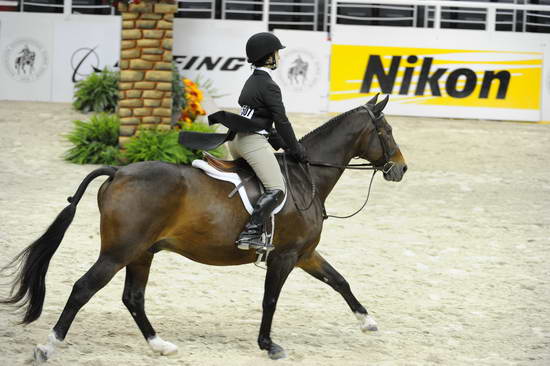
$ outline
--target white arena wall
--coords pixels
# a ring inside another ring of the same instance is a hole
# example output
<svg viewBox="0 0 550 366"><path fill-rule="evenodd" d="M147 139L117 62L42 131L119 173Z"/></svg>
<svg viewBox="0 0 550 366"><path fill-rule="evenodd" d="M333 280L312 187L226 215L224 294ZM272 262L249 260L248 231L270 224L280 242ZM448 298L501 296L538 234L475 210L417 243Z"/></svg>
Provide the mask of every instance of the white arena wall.
<svg viewBox="0 0 550 366"><path fill-rule="evenodd" d="M358 106L376 93L392 94L387 114L460 118L475 118L532 121L550 121L550 34L416 28L408 28L333 24L330 36L324 32L284 30L274 30L288 47L282 52L282 64L274 75L282 89L288 111L296 112L339 112ZM92 72L94 68L115 67L120 51L120 16L111 16L0 12L0 100L22 100L71 102L75 82ZM182 75L193 79L210 80L220 97L216 102L222 107L236 107L240 89L250 72L244 53L245 40L253 33L267 30L267 23L260 21L241 21L206 19L178 19L174 21L174 58ZM32 72L15 67L16 61L25 46L37 54Z"/></svg>

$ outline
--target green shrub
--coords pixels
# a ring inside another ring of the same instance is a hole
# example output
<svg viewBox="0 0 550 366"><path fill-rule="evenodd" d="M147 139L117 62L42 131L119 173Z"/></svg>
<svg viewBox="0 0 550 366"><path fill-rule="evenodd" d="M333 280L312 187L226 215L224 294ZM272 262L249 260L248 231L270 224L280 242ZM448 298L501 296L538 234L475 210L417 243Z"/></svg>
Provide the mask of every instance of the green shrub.
<svg viewBox="0 0 550 366"><path fill-rule="evenodd" d="M83 80L76 83L73 106L79 111L88 112L92 111L97 113L102 112L114 112L117 105L119 93L118 87L119 73L106 68L100 72L95 72L91 74Z"/></svg>
<svg viewBox="0 0 550 366"><path fill-rule="evenodd" d="M104 113L100 113L92 116L89 122L78 120L73 121L75 128L66 138L75 145L65 153L64 158L68 161L79 164L99 164L114 165L118 164L119 159L118 140L120 122L117 116Z"/></svg>
<svg viewBox="0 0 550 366"><path fill-rule="evenodd" d="M174 163L189 163L189 151L178 143L178 131L162 131L150 129L142 129L138 135L134 137L125 145L124 159L129 163L141 161L151 161L155 160Z"/></svg>
<svg viewBox="0 0 550 366"><path fill-rule="evenodd" d="M202 158L202 152L198 150L189 150L178 143L179 131L174 130L164 131L149 129L143 129L137 136L133 138L125 145L124 160L129 163L141 161L151 161L155 160L179 164L190 164L193 160ZM206 132L213 132L214 129L205 124L198 123L194 123L189 126L184 127L183 130ZM216 156L221 157L225 156L225 151L223 146L209 152Z"/></svg>

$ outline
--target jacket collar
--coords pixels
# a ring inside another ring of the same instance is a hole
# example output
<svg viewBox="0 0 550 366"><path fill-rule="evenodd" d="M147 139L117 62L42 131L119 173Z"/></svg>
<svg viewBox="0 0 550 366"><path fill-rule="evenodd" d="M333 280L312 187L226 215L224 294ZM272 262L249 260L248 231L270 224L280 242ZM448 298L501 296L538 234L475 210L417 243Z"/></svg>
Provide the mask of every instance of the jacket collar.
<svg viewBox="0 0 550 366"><path fill-rule="evenodd" d="M265 67L259 67L254 69L253 73L257 75L260 74L266 74L270 76L271 76L272 72L274 71L270 69Z"/></svg>

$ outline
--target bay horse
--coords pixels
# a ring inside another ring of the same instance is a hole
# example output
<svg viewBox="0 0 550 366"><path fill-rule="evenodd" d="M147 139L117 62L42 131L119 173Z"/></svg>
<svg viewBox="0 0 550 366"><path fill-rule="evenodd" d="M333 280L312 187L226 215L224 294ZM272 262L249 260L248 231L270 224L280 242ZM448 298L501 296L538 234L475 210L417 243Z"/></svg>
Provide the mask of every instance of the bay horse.
<svg viewBox="0 0 550 366"><path fill-rule="evenodd" d="M68 300L46 343L36 346L34 353L35 360L41 362L50 358L56 347L63 342L78 311L122 269L127 268L122 300L153 351L164 355L177 352L177 346L159 337L148 319L144 309L144 295L154 254L162 250L171 251L203 264L223 266L253 263L256 259L254 250L246 251L236 248L235 241L249 216L238 199L227 199L233 188L231 184L210 178L200 170L190 166L156 162L139 162L119 168L107 167L98 168L84 178L73 197L44 234L19 254L2 270L15 269L10 296L0 302L26 308L22 323L29 324L41 315L45 294L45 277L50 262L75 214L76 207L89 183L97 177L108 175L98 192L98 202L100 213L101 249L97 261L74 285ZM272 360L285 357L284 349L272 341L270 335L274 313L281 289L294 267L299 267L314 277L328 284L342 296L358 319L363 332L377 330L376 322L353 294L348 283L316 250L321 237L324 219L324 202L353 157L364 158L377 166L384 166L384 179L399 182L408 168L382 111L389 98L377 104L375 97L366 104L333 118L301 139L310 160L319 162L306 169L291 158L286 159L284 166L290 193L284 208L275 218L274 249L267 259L263 308L258 344Z"/></svg>

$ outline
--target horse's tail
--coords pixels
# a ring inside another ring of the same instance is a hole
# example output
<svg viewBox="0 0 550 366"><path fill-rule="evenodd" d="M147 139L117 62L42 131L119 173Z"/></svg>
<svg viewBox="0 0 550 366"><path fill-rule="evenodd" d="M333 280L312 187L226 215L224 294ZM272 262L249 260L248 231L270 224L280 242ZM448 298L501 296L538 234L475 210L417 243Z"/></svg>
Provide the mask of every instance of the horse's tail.
<svg viewBox="0 0 550 366"><path fill-rule="evenodd" d="M60 244L75 215L77 205L90 182L98 176L108 175L111 180L118 169L114 167L106 166L95 170L86 176L78 188L74 196L68 198L70 204L64 208L43 235L22 251L6 266L0 269L0 273L6 273L5 276L15 276L11 282L11 289L9 297L5 299L0 299L0 304L8 304L15 305L19 308L26 306L26 310L22 323L28 324L38 319L42 311L45 295L45 278L50 261Z"/></svg>

